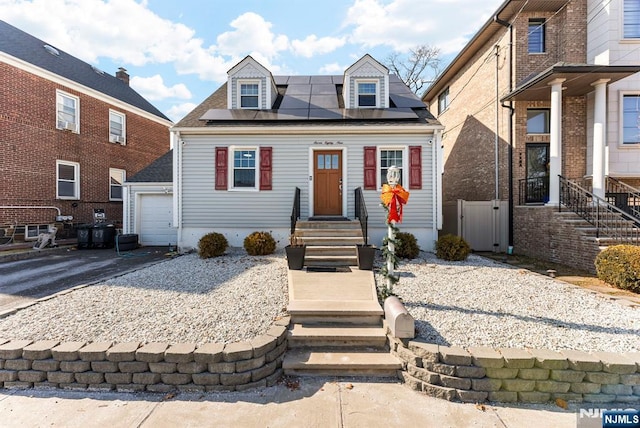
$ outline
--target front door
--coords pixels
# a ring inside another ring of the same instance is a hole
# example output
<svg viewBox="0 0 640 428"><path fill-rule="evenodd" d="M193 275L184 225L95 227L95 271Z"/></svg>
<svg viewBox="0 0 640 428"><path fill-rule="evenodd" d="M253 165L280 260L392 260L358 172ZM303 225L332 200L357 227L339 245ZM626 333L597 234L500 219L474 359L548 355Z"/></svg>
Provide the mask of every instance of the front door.
<svg viewBox="0 0 640 428"><path fill-rule="evenodd" d="M549 198L549 144L544 143L526 144L526 172L527 176L526 197L526 203L533 203L548 202Z"/></svg>
<svg viewBox="0 0 640 428"><path fill-rule="evenodd" d="M319 216L342 216L342 151L323 151L314 151L314 215Z"/></svg>

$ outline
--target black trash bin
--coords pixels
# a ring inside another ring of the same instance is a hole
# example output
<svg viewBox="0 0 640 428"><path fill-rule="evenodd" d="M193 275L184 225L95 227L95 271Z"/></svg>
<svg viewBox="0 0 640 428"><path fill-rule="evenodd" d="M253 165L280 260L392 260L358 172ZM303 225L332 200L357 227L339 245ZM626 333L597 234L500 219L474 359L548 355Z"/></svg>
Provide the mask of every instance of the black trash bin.
<svg viewBox="0 0 640 428"><path fill-rule="evenodd" d="M91 248L92 244L92 230L94 226L93 224L82 224L77 226L76 230L77 232L77 248Z"/></svg>
<svg viewBox="0 0 640 428"><path fill-rule="evenodd" d="M103 223L98 223L93 226L92 233L92 246L95 248L112 248L114 245L115 231L115 227L113 224Z"/></svg>
<svg viewBox="0 0 640 428"><path fill-rule="evenodd" d="M116 237L116 251L129 251L138 248L138 234L121 234Z"/></svg>

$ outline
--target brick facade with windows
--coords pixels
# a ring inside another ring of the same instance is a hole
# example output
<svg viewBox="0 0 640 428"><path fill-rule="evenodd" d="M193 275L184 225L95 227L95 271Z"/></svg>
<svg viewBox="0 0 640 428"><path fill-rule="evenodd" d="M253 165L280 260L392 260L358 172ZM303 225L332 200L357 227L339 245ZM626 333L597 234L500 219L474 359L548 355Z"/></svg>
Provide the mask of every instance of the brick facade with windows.
<svg viewBox="0 0 640 428"><path fill-rule="evenodd" d="M93 222L93 209L104 209L107 219L117 223L122 222L122 201L110 201L110 167L126 171L126 176L131 176L169 150L169 127L171 123L164 115L151 113L136 106L129 105L109 94L96 94L94 89L61 76L44 77L42 67L29 65L19 67L12 63L10 56L8 62L0 57L0 74L2 81L0 88L0 131L3 141L0 147L0 169L3 174L0 187L0 207L58 207L62 216L73 216L73 223ZM58 211L53 208L0 208L0 224L50 224L55 222ZM57 160L79 164L79 199L61 199L57 197ZM76 132L57 128L56 99L57 91L79 98L79 127ZM124 114L126 122L126 144L110 143L109 122L110 110ZM126 83L107 74L104 81L111 85L122 85L117 90L125 94L129 91L141 99ZM3 23L2 31L9 31L23 37L30 43L33 38ZM61 60L80 61L67 55ZM98 74L89 65L85 64L90 73Z"/></svg>

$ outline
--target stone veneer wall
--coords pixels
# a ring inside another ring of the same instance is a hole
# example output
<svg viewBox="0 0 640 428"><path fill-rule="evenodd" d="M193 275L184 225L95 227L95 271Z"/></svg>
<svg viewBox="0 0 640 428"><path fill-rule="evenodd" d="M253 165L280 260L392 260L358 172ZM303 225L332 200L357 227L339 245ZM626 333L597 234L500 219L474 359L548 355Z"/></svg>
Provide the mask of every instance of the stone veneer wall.
<svg viewBox="0 0 640 428"><path fill-rule="evenodd" d="M607 352L588 353L570 350L559 352L548 350L495 349L482 347L465 349L458 347L441 346L417 341L401 340L388 335L392 354L403 361L403 370L398 374L413 389L436 397L467 402L481 402L485 401L541 403L560 398L567 401L604 403L613 402L640 402L640 352L618 354Z"/></svg>
<svg viewBox="0 0 640 428"><path fill-rule="evenodd" d="M128 392L144 391L157 392L183 391L188 392L223 391L237 391L274 385L282 375L282 360L287 347L286 335L289 317L277 321L266 333L250 341L225 344L210 343L199 347L190 343L177 344L159 343L142 344L135 342L114 344L110 342L72 342L15 340L11 341L0 339L0 388L55 388L89 390L114 390Z"/></svg>

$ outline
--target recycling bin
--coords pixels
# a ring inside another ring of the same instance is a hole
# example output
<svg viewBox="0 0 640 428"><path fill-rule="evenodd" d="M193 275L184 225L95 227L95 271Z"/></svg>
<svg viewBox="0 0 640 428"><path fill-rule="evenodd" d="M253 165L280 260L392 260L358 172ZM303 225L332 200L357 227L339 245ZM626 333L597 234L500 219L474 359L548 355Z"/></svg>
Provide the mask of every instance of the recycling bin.
<svg viewBox="0 0 640 428"><path fill-rule="evenodd" d="M76 230L77 232L77 248L91 248L92 244L92 236L93 224L82 224L77 226Z"/></svg>
<svg viewBox="0 0 640 428"><path fill-rule="evenodd" d="M115 230L115 226L112 224L102 223L98 223L93 226L92 231L92 246L95 248L111 248L114 246Z"/></svg>

